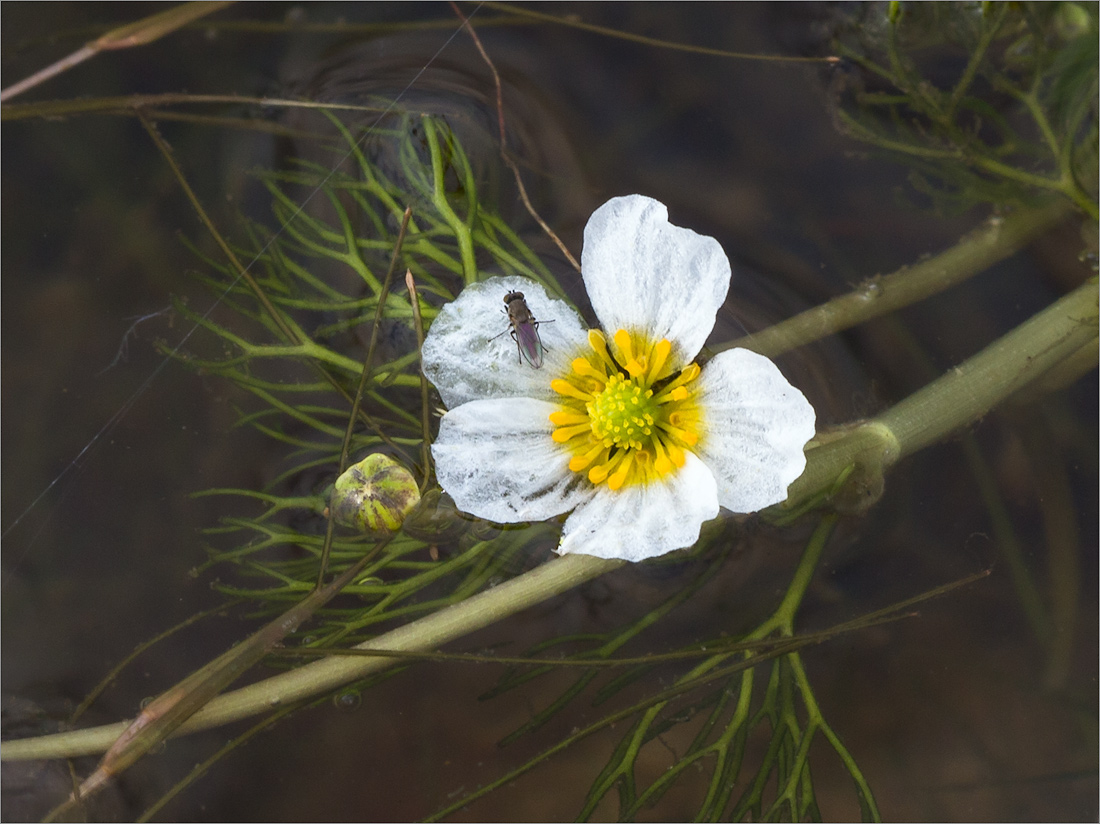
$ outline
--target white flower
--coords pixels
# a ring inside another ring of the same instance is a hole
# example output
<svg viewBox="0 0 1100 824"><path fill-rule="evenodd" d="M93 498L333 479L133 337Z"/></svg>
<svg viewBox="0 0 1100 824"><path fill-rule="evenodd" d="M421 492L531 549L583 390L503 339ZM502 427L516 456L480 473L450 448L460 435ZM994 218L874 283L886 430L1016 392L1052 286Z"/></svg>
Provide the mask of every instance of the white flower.
<svg viewBox="0 0 1100 824"><path fill-rule="evenodd" d="M635 195L611 199L592 215L584 232L582 275L595 313L605 331L585 330L576 312L532 281L517 277L495 278L470 286L437 316L423 345L423 367L448 407L432 450L440 484L462 510L498 523L544 520L569 511L558 550L638 561L694 544L704 521L718 516L719 506L745 514L785 500L788 486L805 469L804 444L814 435L815 413L810 405L767 358L739 348L718 354L701 369L693 360L708 337L729 288L730 265L717 240L668 223L666 207L653 199ZM525 358L511 335L502 297L520 291L539 326L519 330L541 336L542 357Z"/></svg>

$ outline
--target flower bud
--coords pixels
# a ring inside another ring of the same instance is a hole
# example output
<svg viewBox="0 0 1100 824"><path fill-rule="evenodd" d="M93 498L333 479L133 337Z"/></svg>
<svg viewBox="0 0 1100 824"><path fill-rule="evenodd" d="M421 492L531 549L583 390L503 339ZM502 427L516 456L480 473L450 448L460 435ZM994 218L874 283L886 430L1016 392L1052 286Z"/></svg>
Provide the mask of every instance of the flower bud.
<svg viewBox="0 0 1100 824"><path fill-rule="evenodd" d="M398 530L409 512L421 499L416 481L407 469L385 455L374 453L350 467L336 480L330 499L331 516L340 524L365 532Z"/></svg>

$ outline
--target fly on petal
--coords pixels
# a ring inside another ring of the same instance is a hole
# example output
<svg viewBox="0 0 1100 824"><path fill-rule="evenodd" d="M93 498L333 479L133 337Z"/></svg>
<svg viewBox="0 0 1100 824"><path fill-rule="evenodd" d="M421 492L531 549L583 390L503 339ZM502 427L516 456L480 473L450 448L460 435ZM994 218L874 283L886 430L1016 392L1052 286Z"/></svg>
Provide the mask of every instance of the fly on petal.
<svg viewBox="0 0 1100 824"><path fill-rule="evenodd" d="M538 333L539 323L529 308L522 292L514 291L506 294L503 299L507 307L508 318L511 325L511 336L516 342L520 363L525 359L534 369L542 368L544 348Z"/></svg>

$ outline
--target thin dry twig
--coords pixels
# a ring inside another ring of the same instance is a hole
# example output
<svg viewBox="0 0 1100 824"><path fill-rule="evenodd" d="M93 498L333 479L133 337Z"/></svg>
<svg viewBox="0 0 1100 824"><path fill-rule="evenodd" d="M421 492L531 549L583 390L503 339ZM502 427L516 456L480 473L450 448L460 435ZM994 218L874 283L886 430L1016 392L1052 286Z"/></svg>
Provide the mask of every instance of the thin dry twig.
<svg viewBox="0 0 1100 824"><path fill-rule="evenodd" d="M163 741L227 686L234 681L346 586L387 546L393 537L387 537L325 587L313 591L299 602L248 638L236 645L159 696L145 707L105 754L96 769L79 787L72 797L49 814L46 820L56 820L107 785L110 781Z"/></svg>
<svg viewBox="0 0 1100 824"><path fill-rule="evenodd" d="M522 200L528 212L547 235L556 245L577 272L581 271L580 264L558 236L541 217L534 208L529 198L518 167L507 151L506 142L506 134L501 80L496 68L467 17L462 14L454 0L449 0L455 15L459 18L470 35L478 51L490 70L494 81L497 110L501 157L513 174Z"/></svg>
<svg viewBox="0 0 1100 824"><path fill-rule="evenodd" d="M239 277L244 280L280 331L291 344L300 345L306 340L304 334L281 312L271 302L262 288L249 272L251 265L244 266L220 234L190 186L169 145L143 110L139 108L135 113L172 170L177 180L202 223L209 231ZM350 394L330 372L319 362L309 359L309 364L324 379L351 405L353 400ZM360 406L356 414L389 445L393 443L377 423Z"/></svg>
<svg viewBox="0 0 1100 824"><path fill-rule="evenodd" d="M426 489L431 475L430 448L431 439L430 430L429 395L428 382L423 370L422 348L424 340L424 329L420 309L418 293L411 270L407 268L405 280L409 295L417 338L418 349L421 353L420 374L422 409L422 451L423 473L421 484L421 493Z"/></svg>
<svg viewBox="0 0 1100 824"><path fill-rule="evenodd" d="M480 4L503 12L513 14L523 18L551 23L655 47L709 56L748 60L785 63L838 63L842 59L837 56L810 57L758 54L732 51L670 41L626 32L611 28L583 22L573 16L561 17L506 3L489 0L481 0Z"/></svg>
<svg viewBox="0 0 1100 824"><path fill-rule="evenodd" d="M150 43L204 16L228 6L231 2L208 0L193 0L112 30L58 61L0 92L0 102L4 102L70 69L101 52L129 48Z"/></svg>

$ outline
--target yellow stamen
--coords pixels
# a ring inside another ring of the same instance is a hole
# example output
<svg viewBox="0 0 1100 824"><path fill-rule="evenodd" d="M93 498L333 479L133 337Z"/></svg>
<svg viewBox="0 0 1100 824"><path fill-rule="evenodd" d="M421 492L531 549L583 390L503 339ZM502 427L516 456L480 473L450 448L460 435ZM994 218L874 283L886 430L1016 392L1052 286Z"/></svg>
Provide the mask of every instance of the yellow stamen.
<svg viewBox="0 0 1100 824"><path fill-rule="evenodd" d="M671 342L666 339L661 339L654 347L650 363L649 378L653 382L661 377L660 373L664 366L671 351Z"/></svg>
<svg viewBox="0 0 1100 824"><path fill-rule="evenodd" d="M686 462L686 457L683 449L676 445L671 443L667 444L670 458L673 464L677 467L683 467Z"/></svg>
<svg viewBox="0 0 1100 824"><path fill-rule="evenodd" d="M602 443L597 443L592 449L585 453L573 457L569 463L569 469L574 472L580 472L584 470L606 450Z"/></svg>
<svg viewBox="0 0 1100 824"><path fill-rule="evenodd" d="M596 330L590 330L588 334L588 339L590 345L598 356L600 361L607 371L607 374L613 374L617 372L618 368L608 350L606 339L600 331Z"/></svg>
<svg viewBox="0 0 1100 824"><path fill-rule="evenodd" d="M586 423L575 426L560 427L552 432L552 438L555 442L562 443L566 442L576 436L591 431L590 423Z"/></svg>
<svg viewBox="0 0 1100 824"><path fill-rule="evenodd" d="M662 427L663 431L673 439L688 446L694 446L698 440L698 436L695 432L666 423Z"/></svg>
<svg viewBox="0 0 1100 824"><path fill-rule="evenodd" d="M581 358L577 358L572 361L572 368L575 373L586 377L595 378L602 381L607 377L605 373L596 369L587 359Z"/></svg>
<svg viewBox="0 0 1100 824"><path fill-rule="evenodd" d="M565 410L559 410L549 414L549 420L556 425L561 426L565 425L588 424L589 420L588 415L573 411Z"/></svg>
<svg viewBox="0 0 1100 824"><path fill-rule="evenodd" d="M593 467L589 470L588 475L590 482L597 485L601 483L607 478L609 471L609 463L605 463Z"/></svg>
<svg viewBox="0 0 1100 824"><path fill-rule="evenodd" d="M618 469L608 477L607 481L609 489L616 490L622 487L626 480L632 466L633 456L638 453L632 452L626 452Z"/></svg>
<svg viewBox="0 0 1100 824"><path fill-rule="evenodd" d="M631 337L627 331L620 329L614 333L613 339L624 361L629 361L634 359Z"/></svg>
<svg viewBox="0 0 1100 824"><path fill-rule="evenodd" d="M654 470L660 475L669 475L673 470L673 464L664 445L659 438L653 441L656 455L653 466Z"/></svg>
<svg viewBox="0 0 1100 824"><path fill-rule="evenodd" d="M674 363L670 363L673 346L667 338L652 342L644 336L621 329L614 333L612 342L596 329L589 333L590 354L572 360L570 372L550 384L560 397L557 408L549 416L554 441L568 446L570 471L586 474L589 482L615 491L631 485L659 482L686 464L686 451L699 442L700 411L693 400L695 393L688 385L701 374L697 364L688 364L676 376ZM673 375L658 391L653 387Z"/></svg>
<svg viewBox="0 0 1100 824"><path fill-rule="evenodd" d="M593 395L575 386L567 381L560 379L551 380L551 389L559 394L575 398L579 400L586 401L592 400Z"/></svg>

